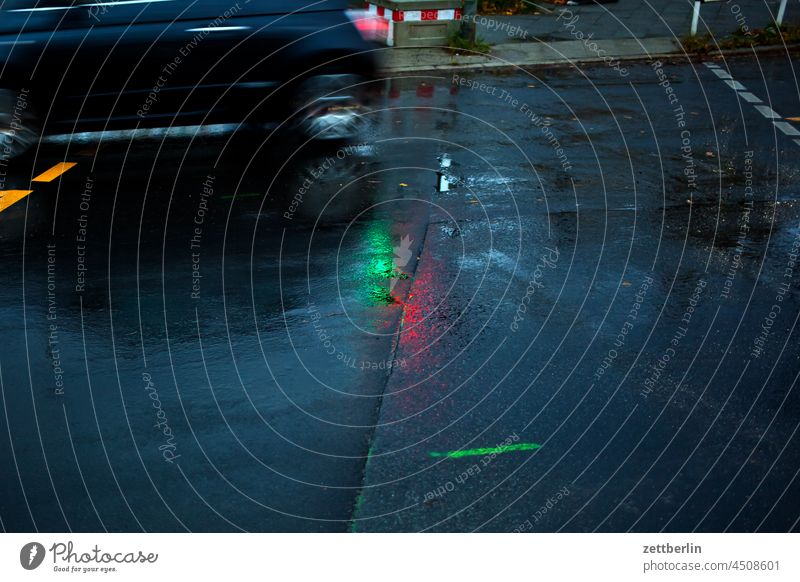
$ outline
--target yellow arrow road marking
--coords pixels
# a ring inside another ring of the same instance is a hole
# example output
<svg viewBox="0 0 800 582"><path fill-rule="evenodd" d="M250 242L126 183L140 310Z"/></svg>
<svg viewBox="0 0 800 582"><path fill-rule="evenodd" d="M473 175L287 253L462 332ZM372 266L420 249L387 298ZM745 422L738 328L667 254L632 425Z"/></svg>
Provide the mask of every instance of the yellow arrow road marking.
<svg viewBox="0 0 800 582"><path fill-rule="evenodd" d="M10 190L6 191L0 191L0 212L4 211L12 205L30 195L34 191L28 190Z"/></svg>
<svg viewBox="0 0 800 582"><path fill-rule="evenodd" d="M788 118L784 118L788 121L796 122L800 122L800 117L786 117Z"/></svg>
<svg viewBox="0 0 800 582"><path fill-rule="evenodd" d="M58 164L57 164L42 174L33 179L33 182L51 182L78 164L70 162L63 162Z"/></svg>

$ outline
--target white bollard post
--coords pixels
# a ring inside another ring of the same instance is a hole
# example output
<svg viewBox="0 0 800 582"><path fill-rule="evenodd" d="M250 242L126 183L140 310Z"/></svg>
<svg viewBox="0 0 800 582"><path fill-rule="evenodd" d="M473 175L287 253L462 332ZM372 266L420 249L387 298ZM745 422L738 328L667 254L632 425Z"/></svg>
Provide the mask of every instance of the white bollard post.
<svg viewBox="0 0 800 582"><path fill-rule="evenodd" d="M691 25L690 36L694 37L697 33L698 23L699 19L701 2L697 0L694 3L693 13Z"/></svg>
<svg viewBox="0 0 800 582"><path fill-rule="evenodd" d="M781 0L781 2L776 20L776 24L780 27L782 24L783 18L784 18L787 1L788 0Z"/></svg>

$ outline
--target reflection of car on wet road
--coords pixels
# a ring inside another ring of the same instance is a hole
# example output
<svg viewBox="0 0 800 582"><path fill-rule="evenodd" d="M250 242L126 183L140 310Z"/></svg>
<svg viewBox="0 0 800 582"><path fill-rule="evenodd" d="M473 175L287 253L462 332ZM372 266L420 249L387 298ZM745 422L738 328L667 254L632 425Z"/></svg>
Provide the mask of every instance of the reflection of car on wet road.
<svg viewBox="0 0 800 582"><path fill-rule="evenodd" d="M369 47L341 0L327 0L310 4L298 0L218 1L189 2L182 0L97 2L93 0L12 0L3 2L0 17L0 132L5 134L10 156L20 153L37 141L40 132L53 133L100 129L205 123L278 121L303 130L309 137L332 138L353 136L357 126L360 83L374 71Z"/></svg>

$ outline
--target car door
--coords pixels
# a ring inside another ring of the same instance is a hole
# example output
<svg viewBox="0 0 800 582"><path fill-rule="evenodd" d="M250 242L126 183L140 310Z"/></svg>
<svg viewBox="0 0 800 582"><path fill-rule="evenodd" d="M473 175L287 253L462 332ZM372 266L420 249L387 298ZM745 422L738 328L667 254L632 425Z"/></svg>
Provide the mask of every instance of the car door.
<svg viewBox="0 0 800 582"><path fill-rule="evenodd" d="M262 93L279 82L303 72L303 67L313 66L309 55L320 55L355 32L336 27L346 22L342 14L344 0L237 0L60 0L14 1L14 19L26 18L26 39L34 38L39 51L26 59L44 94L50 92L53 98L48 100L48 124L61 123L65 132L75 126L105 128L122 121L125 125L181 123L183 118L214 120L215 115L237 105L237 101L224 98L244 88Z"/></svg>
<svg viewBox="0 0 800 582"><path fill-rule="evenodd" d="M81 8L70 11L69 26L86 32L76 52L69 85L70 116L80 117L80 126L110 127L122 122L129 126L132 122L145 125L179 123L182 117L197 116L210 111L209 88L223 85L227 76L225 69L213 65L223 56L227 46L235 45L246 28L239 26L215 27L222 34L212 35L206 31L210 22L214 22L225 14L225 9L217 16L213 10L225 3L191 0L155 0L147 2L139 0L104 2L84 0Z"/></svg>

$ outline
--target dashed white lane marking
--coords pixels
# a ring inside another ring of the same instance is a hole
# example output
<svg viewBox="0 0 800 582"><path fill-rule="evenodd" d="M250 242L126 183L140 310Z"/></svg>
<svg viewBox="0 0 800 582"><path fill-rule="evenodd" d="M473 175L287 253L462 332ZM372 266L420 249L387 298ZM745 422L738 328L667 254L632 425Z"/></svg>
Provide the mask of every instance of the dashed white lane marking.
<svg viewBox="0 0 800 582"><path fill-rule="evenodd" d="M743 98L750 103L761 103L761 99L752 93L746 91L738 92L738 95Z"/></svg>
<svg viewBox="0 0 800 582"><path fill-rule="evenodd" d="M778 122L774 121L773 124L780 130L785 134L791 136L800 136L800 131L790 124L786 122Z"/></svg>
<svg viewBox="0 0 800 582"><path fill-rule="evenodd" d="M724 82L730 86L733 89L737 91L745 91L747 90L745 86L744 86L739 82L735 80L731 79L724 80Z"/></svg>
<svg viewBox="0 0 800 582"><path fill-rule="evenodd" d="M754 108L763 116L768 119L782 119L782 117L772 109L768 106L764 105L755 105Z"/></svg>
<svg viewBox="0 0 800 582"><path fill-rule="evenodd" d="M715 69L720 67L715 63L711 62L710 62L705 62L704 65L709 68L711 69Z"/></svg>
<svg viewBox="0 0 800 582"><path fill-rule="evenodd" d="M791 124L786 121L774 121L785 119L770 107L762 104L762 101L755 95L747 91L744 85L732 78L730 74L723 70L713 66L709 63L704 64L711 70L730 87L736 91L738 95L750 103L759 103L753 107L766 119L772 120L773 125L783 133L789 136L800 136L800 131ZM800 145L800 139L793 140L796 145Z"/></svg>

